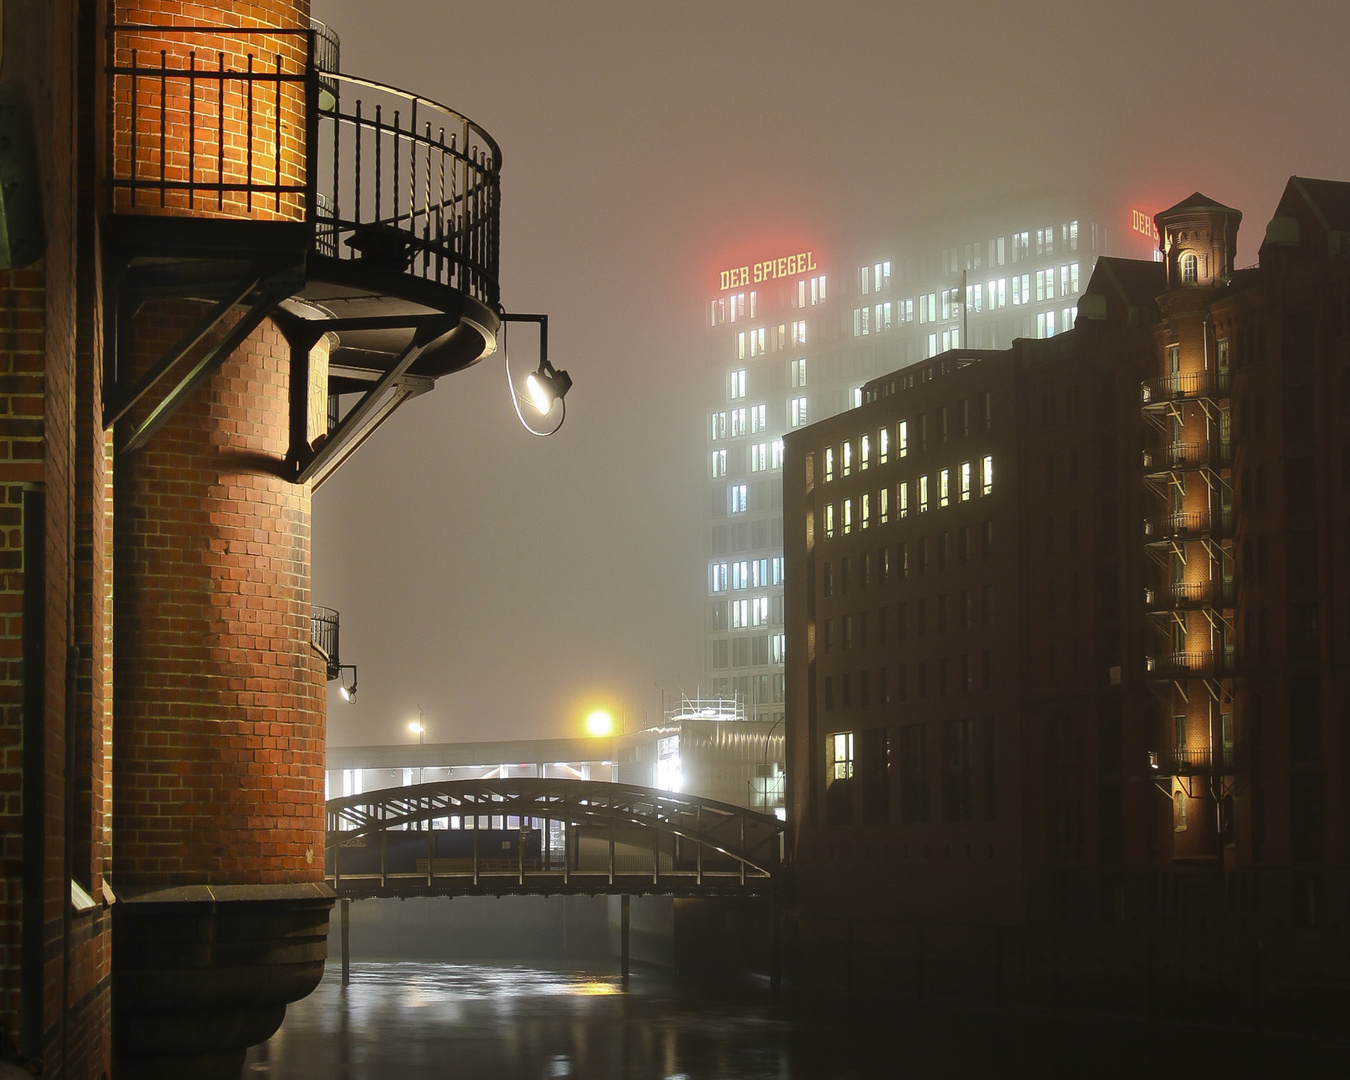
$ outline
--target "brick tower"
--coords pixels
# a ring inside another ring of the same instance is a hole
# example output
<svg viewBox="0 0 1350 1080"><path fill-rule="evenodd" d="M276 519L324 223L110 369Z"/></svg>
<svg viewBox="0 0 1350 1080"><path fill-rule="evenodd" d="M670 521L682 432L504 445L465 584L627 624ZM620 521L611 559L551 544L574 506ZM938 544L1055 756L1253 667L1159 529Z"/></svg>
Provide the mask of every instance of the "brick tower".
<svg viewBox="0 0 1350 1080"><path fill-rule="evenodd" d="M422 97L340 74L336 35L310 20L307 0L185 5L169 0L119 0L98 11L61 0L8 19L0 118L14 133L0 152L6 179L0 281L9 328L0 473L9 509L3 552L11 662L0 701L11 793L0 908L0 991L6 995L13 1048L55 1077L238 1077L246 1047L267 1038L322 975L331 892L324 884L325 683L337 664L315 635L310 592L310 495L405 401L492 352L501 315L497 288L500 149L471 121Z"/></svg>

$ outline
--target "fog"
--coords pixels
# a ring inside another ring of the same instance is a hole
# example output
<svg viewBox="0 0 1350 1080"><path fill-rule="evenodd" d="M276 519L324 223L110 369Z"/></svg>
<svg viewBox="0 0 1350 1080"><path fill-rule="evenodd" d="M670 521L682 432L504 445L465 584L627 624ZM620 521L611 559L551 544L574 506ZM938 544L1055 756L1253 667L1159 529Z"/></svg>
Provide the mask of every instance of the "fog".
<svg viewBox="0 0 1350 1080"><path fill-rule="evenodd" d="M575 379L562 432L546 440L525 433L513 412L500 353L404 407L313 499L313 602L341 609L343 662L358 664L361 690L353 706L331 696L329 736L334 745L400 741L421 705L431 741L574 735L593 706L655 716L664 690L693 692L702 671L704 413L716 382L700 322L721 255L767 240L802 237L826 254L848 238L891 234L965 204L1029 188L1057 187L1111 208L1160 210L1197 190L1244 211L1238 265L1250 264L1289 174L1350 179L1344 44L1350 37L1350 6L1341 0L1301 3L780 3L447 3L428 0L315 0L314 13L342 36L342 70L437 99L482 124L503 148L501 295L506 310L550 313L550 359ZM514 368L523 373L537 359L532 329L519 326L507 338Z"/></svg>

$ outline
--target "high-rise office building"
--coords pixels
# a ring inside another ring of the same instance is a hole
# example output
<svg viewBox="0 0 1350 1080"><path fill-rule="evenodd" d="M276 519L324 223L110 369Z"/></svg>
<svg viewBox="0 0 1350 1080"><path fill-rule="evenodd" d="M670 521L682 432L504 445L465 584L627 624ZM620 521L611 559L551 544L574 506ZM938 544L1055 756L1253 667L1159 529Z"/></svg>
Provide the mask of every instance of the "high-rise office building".
<svg viewBox="0 0 1350 1080"><path fill-rule="evenodd" d="M1003 349L1017 338L1051 338L1074 326L1078 300L1098 257L1119 246L1147 259L1153 242L1151 217L1134 213L1131 227L1107 228L1107 216L1079 201L1056 195L1012 200L951 215L938 227L827 252L807 244L794 251L764 250L716 270L704 313L712 371L703 470L706 486L705 693L737 699L749 719L776 721L784 716L782 440L785 433L859 404L866 380L957 348Z"/></svg>

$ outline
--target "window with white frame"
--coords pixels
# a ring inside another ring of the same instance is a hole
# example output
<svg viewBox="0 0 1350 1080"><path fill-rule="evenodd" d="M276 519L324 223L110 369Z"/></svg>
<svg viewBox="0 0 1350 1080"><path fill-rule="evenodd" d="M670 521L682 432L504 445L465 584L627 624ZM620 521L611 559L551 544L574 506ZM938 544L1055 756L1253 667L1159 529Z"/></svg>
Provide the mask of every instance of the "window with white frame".
<svg viewBox="0 0 1350 1080"><path fill-rule="evenodd" d="M767 407L764 403L750 407L750 430L752 434L767 429Z"/></svg>
<svg viewBox="0 0 1350 1080"><path fill-rule="evenodd" d="M731 400L736 400L744 397L746 393L746 369L739 369L729 373L729 396Z"/></svg>
<svg viewBox="0 0 1350 1080"><path fill-rule="evenodd" d="M969 501L971 497L971 462L963 462L960 466L960 499L962 502Z"/></svg>
<svg viewBox="0 0 1350 1080"><path fill-rule="evenodd" d="M846 440L842 445L842 475L846 477L852 474L853 450L852 442Z"/></svg>
<svg viewBox="0 0 1350 1080"><path fill-rule="evenodd" d="M807 422L807 398L803 396L790 399L788 411L788 419L791 427L804 426Z"/></svg>
<svg viewBox="0 0 1350 1080"><path fill-rule="evenodd" d="M806 325L805 320L799 320L792 323L792 341L795 346L806 343Z"/></svg>
<svg viewBox="0 0 1350 1080"><path fill-rule="evenodd" d="M771 584L776 586L782 583L783 579L784 556L777 556L770 559L771 567Z"/></svg>
<svg viewBox="0 0 1350 1080"><path fill-rule="evenodd" d="M727 470L727 453L725 448L712 451L712 478L716 479L725 475Z"/></svg>
<svg viewBox="0 0 1350 1080"><path fill-rule="evenodd" d="M888 459L889 443L889 427L882 427L878 433L878 464L886 464Z"/></svg>
<svg viewBox="0 0 1350 1080"><path fill-rule="evenodd" d="M752 608L752 626L768 625L769 621L769 598L766 596L754 598Z"/></svg>
<svg viewBox="0 0 1350 1080"><path fill-rule="evenodd" d="M749 601L745 599L731 601L732 617L732 626L737 629L749 626Z"/></svg>
<svg viewBox="0 0 1350 1080"><path fill-rule="evenodd" d="M897 448L897 457L902 458L907 457L907 421L903 420L898 423Z"/></svg>
<svg viewBox="0 0 1350 1080"><path fill-rule="evenodd" d="M928 511L928 475L923 475L918 478L918 507L920 514Z"/></svg>
<svg viewBox="0 0 1350 1080"><path fill-rule="evenodd" d="M824 482L831 482L834 478L834 447L825 447L824 454Z"/></svg>
<svg viewBox="0 0 1350 1080"><path fill-rule="evenodd" d="M859 470L865 470L869 467L870 461L870 454L871 444L870 435L864 434L860 437L859 456Z"/></svg>
<svg viewBox="0 0 1350 1080"><path fill-rule="evenodd" d="M726 411L720 411L711 414L711 439L714 441L727 437L727 417L728 415Z"/></svg>
<svg viewBox="0 0 1350 1080"><path fill-rule="evenodd" d="M827 539L833 538L835 529L834 522L834 504L830 503L825 505L825 535Z"/></svg>
<svg viewBox="0 0 1350 1080"><path fill-rule="evenodd" d="M949 470L943 467L938 474L938 506L944 508L949 505Z"/></svg>
<svg viewBox="0 0 1350 1080"><path fill-rule="evenodd" d="M731 589L736 590L742 590L749 587L749 565L748 561L731 562Z"/></svg>
<svg viewBox="0 0 1350 1080"><path fill-rule="evenodd" d="M782 439L776 439L771 442L771 469L778 469L782 467L783 463L784 449Z"/></svg>
<svg viewBox="0 0 1350 1080"><path fill-rule="evenodd" d="M767 467L767 444L763 443L753 444L749 447L750 467L752 472L764 471Z"/></svg>
<svg viewBox="0 0 1350 1080"><path fill-rule="evenodd" d="M849 535L852 530L852 518L853 502L851 498L843 500L841 508L842 530L844 535Z"/></svg>
<svg viewBox="0 0 1350 1080"><path fill-rule="evenodd" d="M899 483L897 490L897 516L902 519L908 517L909 485L908 481L903 481Z"/></svg>
<svg viewBox="0 0 1350 1080"><path fill-rule="evenodd" d="M710 565L711 583L711 589L713 593L725 592L728 588L728 563L723 562Z"/></svg>
<svg viewBox="0 0 1350 1080"><path fill-rule="evenodd" d="M861 529L868 529L870 522L870 493L862 493L859 500L860 526Z"/></svg>
<svg viewBox="0 0 1350 1080"><path fill-rule="evenodd" d="M746 358L747 350L746 333L743 331L737 334L737 359L742 360Z"/></svg>
<svg viewBox="0 0 1350 1080"><path fill-rule="evenodd" d="M790 384L792 388L798 388L807 386L807 362L805 358L794 359L790 363Z"/></svg>
<svg viewBox="0 0 1350 1080"><path fill-rule="evenodd" d="M803 308L806 306L806 301L807 291L806 282L804 279L797 282L797 296L796 307Z"/></svg>
<svg viewBox="0 0 1350 1080"><path fill-rule="evenodd" d="M731 485L729 489L729 507L730 513L734 514L747 512L748 488L744 483L739 485Z"/></svg>
<svg viewBox="0 0 1350 1080"><path fill-rule="evenodd" d="M827 736L827 785L836 780L849 779L853 774L853 732L842 732Z"/></svg>
<svg viewBox="0 0 1350 1080"><path fill-rule="evenodd" d="M878 503L879 523L886 524L889 519L889 495L890 491L889 487L882 487L878 494Z"/></svg>
<svg viewBox="0 0 1350 1080"><path fill-rule="evenodd" d="M734 437L744 435L746 431L746 409L742 406L741 408L730 410L731 422L731 435Z"/></svg>
<svg viewBox="0 0 1350 1080"><path fill-rule="evenodd" d="M985 456L982 461L982 495L987 496L992 494L993 480L993 471L992 456Z"/></svg>
<svg viewBox="0 0 1350 1080"><path fill-rule="evenodd" d="M870 291L870 267L865 265L860 267L859 272L859 283L860 295L868 295Z"/></svg>

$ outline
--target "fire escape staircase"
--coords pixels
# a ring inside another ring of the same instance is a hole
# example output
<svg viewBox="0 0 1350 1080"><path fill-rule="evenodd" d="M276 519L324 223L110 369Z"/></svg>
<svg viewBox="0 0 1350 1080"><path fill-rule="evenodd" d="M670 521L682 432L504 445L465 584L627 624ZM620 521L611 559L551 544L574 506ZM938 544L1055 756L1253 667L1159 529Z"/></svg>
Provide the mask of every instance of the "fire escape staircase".
<svg viewBox="0 0 1350 1080"><path fill-rule="evenodd" d="M104 420L119 455L139 451L265 318L273 319L290 345L290 449L277 471L292 481L319 486L405 401L430 389L438 378L470 366L494 350L500 321L498 273L501 152L490 135L461 115L426 98L339 73L337 38L317 22L308 29L249 31L200 26L111 26L106 39L110 98L102 228L104 304ZM147 370L133 377L126 363L130 324L146 304L163 300L200 301L204 313ZM328 339L328 378L310 378L314 345ZM225 117L242 114L242 131L230 132ZM326 391L326 402L311 402L311 383Z"/></svg>

